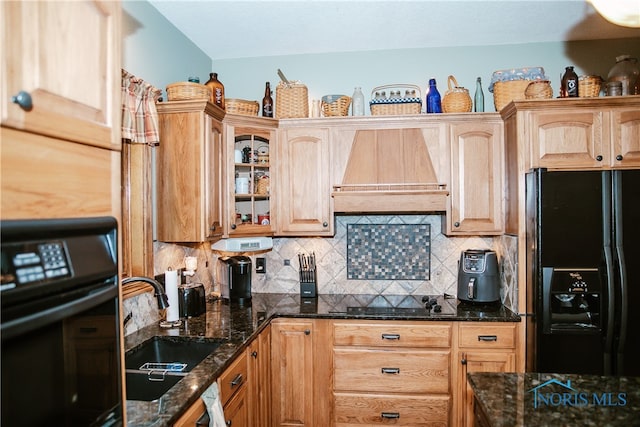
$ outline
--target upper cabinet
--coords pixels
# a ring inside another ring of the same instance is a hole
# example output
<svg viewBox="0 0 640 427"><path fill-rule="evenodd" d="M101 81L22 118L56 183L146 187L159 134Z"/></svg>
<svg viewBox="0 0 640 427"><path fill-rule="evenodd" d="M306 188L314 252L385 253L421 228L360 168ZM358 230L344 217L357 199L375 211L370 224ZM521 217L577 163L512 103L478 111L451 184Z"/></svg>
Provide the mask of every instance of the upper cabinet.
<svg viewBox="0 0 640 427"><path fill-rule="evenodd" d="M584 99L564 99L540 101L519 101L506 108L501 114L513 128L510 135L517 141L518 151L522 153L526 162L525 168L571 169L593 169L636 168L640 166L640 96L629 96L625 97L608 97ZM515 141L509 143L516 145Z"/></svg>
<svg viewBox="0 0 640 427"><path fill-rule="evenodd" d="M222 120L225 112L208 101L178 101L157 104L159 116L160 138L156 161L157 211L157 239L166 242L200 242L218 240L223 234L222 220L223 216L221 185L223 181Z"/></svg>
<svg viewBox="0 0 640 427"><path fill-rule="evenodd" d="M275 144L277 121L273 119L227 114L223 121L224 144L223 148L224 164L223 192L224 196L224 235L230 237L253 236L265 236L272 235L278 220L275 210L274 200L279 196L273 184L277 174L272 166L276 158L275 151Z"/></svg>
<svg viewBox="0 0 640 427"><path fill-rule="evenodd" d="M443 223L445 234L499 234L503 232L504 169L503 128L501 119L493 115L470 121L453 121L450 125L450 194L446 217Z"/></svg>
<svg viewBox="0 0 640 427"><path fill-rule="evenodd" d="M120 3L109 1L48 2L13 1L0 3L0 21L2 61L0 73L1 87L0 94L2 162L0 169L2 219L47 218L105 216L121 217L120 150Z"/></svg>
<svg viewBox="0 0 640 427"><path fill-rule="evenodd" d="M284 125L279 132L277 141L278 153L278 185L279 193L277 209L278 216L277 229L277 235L333 235L334 229L330 190L329 135L329 129L325 127L293 128Z"/></svg>
<svg viewBox="0 0 640 427"><path fill-rule="evenodd" d="M120 3L113 1L78 1L68 2L46 1L13 1L2 3L1 9L3 25L2 47L3 55L1 79L3 96L1 101L2 125L48 136L109 148L119 149L120 145L120 35Z"/></svg>

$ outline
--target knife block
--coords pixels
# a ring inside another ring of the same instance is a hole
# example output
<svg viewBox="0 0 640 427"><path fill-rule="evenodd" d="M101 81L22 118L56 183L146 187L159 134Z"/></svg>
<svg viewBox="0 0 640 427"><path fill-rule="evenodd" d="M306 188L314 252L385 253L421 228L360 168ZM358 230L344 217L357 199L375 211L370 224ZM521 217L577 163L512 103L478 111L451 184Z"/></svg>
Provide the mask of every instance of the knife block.
<svg viewBox="0 0 640 427"><path fill-rule="evenodd" d="M312 277L308 277L302 278L301 276L300 285L300 296L303 298L313 298L317 297L317 270L312 270Z"/></svg>

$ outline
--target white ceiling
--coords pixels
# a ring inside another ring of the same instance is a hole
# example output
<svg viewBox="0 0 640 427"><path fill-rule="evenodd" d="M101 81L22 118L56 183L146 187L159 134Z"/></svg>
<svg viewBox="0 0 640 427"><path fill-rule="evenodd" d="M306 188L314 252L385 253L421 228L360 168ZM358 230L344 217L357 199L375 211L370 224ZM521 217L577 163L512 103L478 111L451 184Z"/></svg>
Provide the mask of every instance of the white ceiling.
<svg viewBox="0 0 640 427"><path fill-rule="evenodd" d="M613 25L596 13L591 5L582 0L501 0L362 0L358 1L296 0L291 1L249 0L224 1L220 0L181 1L175 0L148 0L153 6L213 60L235 58L409 48L513 44L636 37L640 37L640 30Z"/></svg>

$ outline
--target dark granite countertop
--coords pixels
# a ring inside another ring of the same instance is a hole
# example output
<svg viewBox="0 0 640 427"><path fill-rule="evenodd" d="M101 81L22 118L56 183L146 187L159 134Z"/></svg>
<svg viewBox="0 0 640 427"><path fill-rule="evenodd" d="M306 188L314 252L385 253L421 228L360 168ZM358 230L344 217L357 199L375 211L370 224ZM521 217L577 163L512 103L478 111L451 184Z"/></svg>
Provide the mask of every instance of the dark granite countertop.
<svg viewBox="0 0 640 427"><path fill-rule="evenodd" d="M469 373L468 379L475 395L477 403L490 427L535 426L571 426L624 427L640 426L640 377L621 377L586 375L530 373L523 374L509 373Z"/></svg>
<svg viewBox="0 0 640 427"><path fill-rule="evenodd" d="M301 299L298 294L254 294L250 305L241 306L218 300L207 302L207 313L186 320L180 328L164 329L156 325L150 325L125 337L125 351L133 349L154 336L185 336L200 340L225 339L224 343L190 372L161 398L150 402L127 400L127 426L148 426L159 427L172 425L199 397L246 347L249 343L272 318L281 317L344 319L393 320L515 322L521 321L519 316L503 306L467 306L458 304L456 298L446 299L438 296L438 304L443 307L440 312L425 310L420 296L391 296L348 294L321 295L312 299Z"/></svg>

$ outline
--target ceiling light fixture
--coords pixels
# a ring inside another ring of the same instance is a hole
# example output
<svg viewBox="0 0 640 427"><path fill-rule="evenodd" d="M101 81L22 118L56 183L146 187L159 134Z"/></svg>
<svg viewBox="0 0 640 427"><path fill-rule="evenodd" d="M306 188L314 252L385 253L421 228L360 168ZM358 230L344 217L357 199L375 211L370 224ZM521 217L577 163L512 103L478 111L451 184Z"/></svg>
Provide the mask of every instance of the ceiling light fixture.
<svg viewBox="0 0 640 427"><path fill-rule="evenodd" d="M611 23L621 26L636 28L640 28L640 0L586 0L595 8L598 13Z"/></svg>

